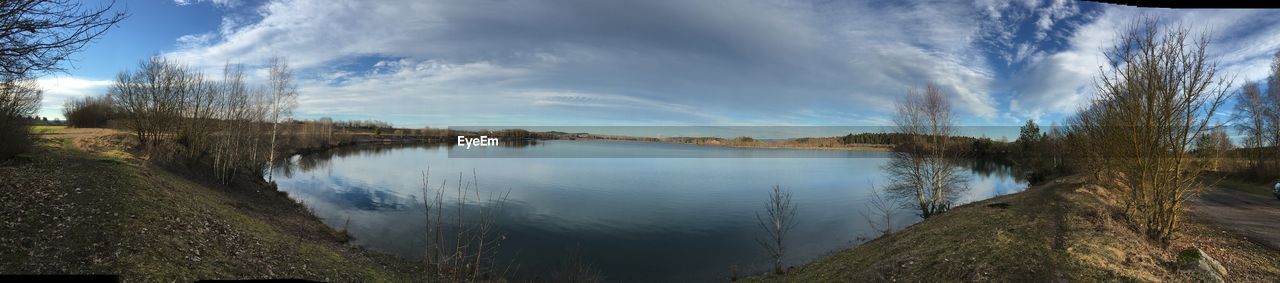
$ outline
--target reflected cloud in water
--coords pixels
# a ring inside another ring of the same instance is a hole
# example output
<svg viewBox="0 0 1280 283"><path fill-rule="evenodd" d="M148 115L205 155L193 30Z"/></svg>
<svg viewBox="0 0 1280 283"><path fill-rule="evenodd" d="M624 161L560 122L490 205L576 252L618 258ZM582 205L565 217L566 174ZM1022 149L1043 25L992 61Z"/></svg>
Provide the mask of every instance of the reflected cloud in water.
<svg viewBox="0 0 1280 283"><path fill-rule="evenodd" d="M496 221L506 238L499 253L507 260L520 263L520 276L549 273L569 250L580 249L581 255L608 278L653 281L705 281L725 279L729 265L737 265L743 273L766 268L765 256L754 240L760 234L753 215L762 208L767 189L775 183L794 190L800 223L791 236L787 263L798 264L853 244L857 238L875 234L858 215L870 193L868 183L883 183L882 158L869 158L865 151L852 158L848 151L813 150L803 158L455 158L451 158L449 145L377 145L342 148L291 158L287 173L278 179L281 188L310 207L330 225L341 228L349 217L355 244L412 258L419 257L423 247L422 176L429 167L431 189L438 189L442 181L453 185L462 171L468 180L474 169L483 192L510 192L509 200ZM688 151L688 145L583 141L547 141L504 149L526 151L532 155L559 154L577 149L588 151L613 150L617 156ZM1013 171L996 163L970 163L970 189L962 203L1023 190L1025 183L1012 178ZM919 220L910 211L901 210L896 220L899 228ZM717 148L705 154L742 155L733 148ZM467 205L480 205L470 198Z"/></svg>

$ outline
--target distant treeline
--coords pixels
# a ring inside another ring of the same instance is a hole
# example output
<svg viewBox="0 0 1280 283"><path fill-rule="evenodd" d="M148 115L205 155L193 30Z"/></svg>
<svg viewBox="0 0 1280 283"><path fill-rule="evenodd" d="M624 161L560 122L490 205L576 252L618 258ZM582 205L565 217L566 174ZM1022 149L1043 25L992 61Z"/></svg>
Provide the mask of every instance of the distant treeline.
<svg viewBox="0 0 1280 283"><path fill-rule="evenodd" d="M973 157L999 157L1003 158L1015 151L1012 142L993 140L986 137L948 136L947 144L954 145L951 150L962 153L966 156ZM916 135L903 133L861 133L857 134L849 134L836 139L843 144L877 144L898 146L911 143L920 136Z"/></svg>

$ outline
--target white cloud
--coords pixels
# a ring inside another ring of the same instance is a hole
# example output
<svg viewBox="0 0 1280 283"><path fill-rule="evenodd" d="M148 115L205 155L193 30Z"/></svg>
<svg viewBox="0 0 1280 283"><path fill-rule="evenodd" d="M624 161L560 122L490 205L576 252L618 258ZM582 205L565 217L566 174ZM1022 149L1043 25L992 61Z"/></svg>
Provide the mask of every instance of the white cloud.
<svg viewBox="0 0 1280 283"><path fill-rule="evenodd" d="M114 81L108 80L97 80L82 78L62 76L37 79L37 83L44 92L40 109L38 111L39 116L55 118L61 118L63 105L68 99L77 98L94 95L103 95Z"/></svg>
<svg viewBox="0 0 1280 283"><path fill-rule="evenodd" d="M510 96L532 96L543 91L611 95L679 105L699 113L731 113L767 118L782 109L859 112L881 112L885 105L853 104L848 93L888 98L871 100L887 101L927 81L935 81L954 94L962 114L994 118L998 105L988 92L992 75L976 42L978 32L972 6L945 3L888 7L894 11L877 11L862 3L833 3L835 10L809 3L720 1L679 2L657 1L619 3L499 2L395 1L339 2L303 0L270 2L257 9L260 19L228 18L219 32L193 35L183 38L181 48L166 55L212 70L227 60L257 65L274 55L285 55L295 67L317 79L329 78L328 83L308 86L300 112L357 112L351 101L379 104L426 100L450 104L443 98L482 91ZM395 68L406 77L393 77L383 73L357 71L364 68L376 69L401 60L464 68L436 74ZM614 113L585 111L572 118L619 119ZM529 111L526 116L564 117L565 113ZM401 109L399 115L434 113L424 109ZM467 72L509 72L491 78ZM476 99L451 103L493 105ZM397 89L376 88L373 83L403 86ZM824 101L847 101L851 104L833 105ZM348 102L323 106L322 101ZM379 89L381 93L350 93ZM388 58L372 62L358 58ZM421 79L415 83L394 80ZM690 117L698 122L709 117Z"/></svg>
<svg viewBox="0 0 1280 283"><path fill-rule="evenodd" d="M181 37L176 51L165 54L211 71L227 61L259 65L274 55L284 55L305 77L300 113L403 116L397 123L522 123L528 121L669 121L689 123L792 122L799 116L825 120L819 123L856 123L891 111L891 102L904 92L932 80L953 96L958 111L970 121L1033 118L1070 113L1087 101L1102 54L1119 24L1148 12L1238 34L1251 28L1249 18L1268 21L1244 38L1224 37L1213 47L1227 71L1252 79L1265 72L1263 54L1280 47L1280 26L1269 11L1154 11L1062 1L979 1L975 3L893 3L758 1L648 1L603 3L596 1L342 1L299 0L265 2L251 15L227 15L218 30ZM1085 6L1104 9L1100 14L1085 13ZM1008 66L993 67L988 64L1001 61Z"/></svg>
<svg viewBox="0 0 1280 283"><path fill-rule="evenodd" d="M1128 7L1106 6L1104 12L1093 21L1080 27L1069 39L1070 47L1063 51L1047 55L1043 61L1030 65L1014 79L1021 80L1014 84L1009 111L1023 118L1038 118L1045 115L1060 115L1073 113L1087 104L1093 93L1093 84L1101 66L1106 63L1101 51L1114 45L1116 34L1141 17L1154 17L1166 26L1182 25L1191 28L1195 32L1207 32L1212 35L1208 53L1210 58L1219 62L1219 76L1236 77L1236 87L1244 80L1260 80L1267 75L1272 54L1280 48L1280 19L1274 11L1240 10L1197 10L1193 11L1147 10ZM1254 19L1258 21L1240 19Z"/></svg>

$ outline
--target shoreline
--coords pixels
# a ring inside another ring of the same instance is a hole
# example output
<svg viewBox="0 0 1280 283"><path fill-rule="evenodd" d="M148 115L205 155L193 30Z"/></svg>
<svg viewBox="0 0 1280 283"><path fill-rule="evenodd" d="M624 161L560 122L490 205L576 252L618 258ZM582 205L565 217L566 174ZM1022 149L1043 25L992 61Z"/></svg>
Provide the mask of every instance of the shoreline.
<svg viewBox="0 0 1280 283"><path fill-rule="evenodd" d="M742 145L720 144L694 143L658 140L641 140L617 139L580 138L578 139L548 139L551 140L567 140L572 141L576 140L593 141L616 141L635 142L675 144L701 146L716 147L747 148L770 149L816 150L863 151L867 151L888 152L892 150L893 145L868 145L845 147L798 146L779 145Z"/></svg>
<svg viewBox="0 0 1280 283"><path fill-rule="evenodd" d="M535 139L539 141L595 141L620 142L659 143L711 147L721 147L745 149L765 149L798 150L845 151L891 152L892 145L868 145L841 147L804 146L774 145L757 145L723 144L691 143L672 141L652 140L582 138L568 139L559 138L555 139ZM389 144L440 143L448 144L449 140L442 138L425 138L416 137L412 138L397 138L363 139L316 147L291 148L286 150L284 156L305 155L343 147L376 144Z"/></svg>

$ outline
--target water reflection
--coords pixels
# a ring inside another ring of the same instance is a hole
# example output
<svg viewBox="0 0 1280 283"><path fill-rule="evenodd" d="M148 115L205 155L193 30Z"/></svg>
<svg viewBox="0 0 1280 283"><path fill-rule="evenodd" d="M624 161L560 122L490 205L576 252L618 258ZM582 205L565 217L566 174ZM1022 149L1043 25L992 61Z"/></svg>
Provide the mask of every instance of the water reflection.
<svg viewBox="0 0 1280 283"><path fill-rule="evenodd" d="M507 260L519 263L518 277L544 276L562 268L563 256L573 249L610 281L724 281L731 265L744 273L767 269L766 257L755 241L759 233L753 214L761 209L769 187L778 184L794 190L800 224L791 234L787 263L798 264L853 244L856 238L875 234L858 215L870 193L868 183L886 183L880 166L886 161L884 153L860 153L853 159L848 151L816 150L805 154L807 158L455 158L451 158L449 144L427 145L376 145L342 148L292 158L277 181L292 197L304 202L329 224L340 228L349 217L355 244L412 258L420 257L423 250L422 172L429 168L433 187L443 181L455 182L459 172L477 172L481 189L487 192L510 192L510 199L497 221L506 238L499 253ZM615 155L643 156L649 153L685 152L701 155L727 154L737 157L746 149L714 148L711 153L694 151L698 146L665 144L576 141L548 141L505 149L525 151L530 155L560 154L577 150L592 151L613 150ZM1011 177L1011 170L997 163L968 163L971 190L960 199L962 203L1023 190L1024 183ZM894 222L901 227L919 220L904 210Z"/></svg>
<svg viewBox="0 0 1280 283"><path fill-rule="evenodd" d="M292 176L295 170L307 171L322 170L328 170L328 165L331 160L354 156L358 156L362 158L375 158L381 155L389 154L398 150L410 148L435 149L449 149L458 145L452 143L394 142L396 143L373 143L339 147L296 155L288 159L280 159L275 167L276 173L287 178ZM541 141L529 139L504 140L499 143L498 147L515 149L539 145Z"/></svg>

